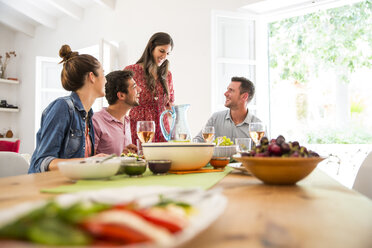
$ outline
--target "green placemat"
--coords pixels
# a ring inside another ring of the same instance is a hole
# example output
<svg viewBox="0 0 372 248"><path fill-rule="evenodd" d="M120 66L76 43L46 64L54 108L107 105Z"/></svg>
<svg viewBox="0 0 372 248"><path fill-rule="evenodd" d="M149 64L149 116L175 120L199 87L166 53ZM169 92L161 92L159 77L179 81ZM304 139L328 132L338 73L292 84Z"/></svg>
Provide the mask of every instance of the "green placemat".
<svg viewBox="0 0 372 248"><path fill-rule="evenodd" d="M131 186L144 186L157 185L164 186L187 187L199 187L203 189L209 189L218 182L231 171L234 169L227 166L223 172L199 173L179 175L173 174L162 175L158 176L154 175L148 170L144 173L142 177L136 178L131 178L126 175L122 175L114 176L108 179L102 180L78 180L75 184L46 189L42 189L41 192L48 193L70 193L88 190L97 190L107 188Z"/></svg>

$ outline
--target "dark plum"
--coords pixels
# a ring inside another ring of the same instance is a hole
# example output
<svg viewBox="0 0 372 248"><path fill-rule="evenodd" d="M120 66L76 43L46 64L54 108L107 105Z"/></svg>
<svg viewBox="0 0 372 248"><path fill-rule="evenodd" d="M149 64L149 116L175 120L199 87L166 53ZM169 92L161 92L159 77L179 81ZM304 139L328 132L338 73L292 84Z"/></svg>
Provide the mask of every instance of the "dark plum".
<svg viewBox="0 0 372 248"><path fill-rule="evenodd" d="M293 157L300 157L300 155L298 151L293 152L290 156Z"/></svg>
<svg viewBox="0 0 372 248"><path fill-rule="evenodd" d="M280 135L275 139L271 139L269 143L269 139L267 137L263 137L261 141L261 145L253 147L251 151L241 156L262 157L274 157L272 156L279 157L277 156L286 157L320 157L317 153L309 150L305 147L300 145L298 141L286 142L284 136Z"/></svg>
<svg viewBox="0 0 372 248"><path fill-rule="evenodd" d="M300 147L299 142L297 141L293 141L292 143L291 141L292 147Z"/></svg>
<svg viewBox="0 0 372 248"><path fill-rule="evenodd" d="M276 139L276 144L280 145L285 142L285 138L281 135L279 135Z"/></svg>
<svg viewBox="0 0 372 248"><path fill-rule="evenodd" d="M269 154L270 152L270 156L272 154L276 156L278 156L282 155L281 147L277 144L273 143L275 144L270 144L268 148Z"/></svg>
<svg viewBox="0 0 372 248"><path fill-rule="evenodd" d="M288 143L285 142L281 144L281 149L283 154L288 153L289 153L290 149L290 147Z"/></svg>
<svg viewBox="0 0 372 248"><path fill-rule="evenodd" d="M313 151L309 151L309 156L312 157L319 157L319 154Z"/></svg>

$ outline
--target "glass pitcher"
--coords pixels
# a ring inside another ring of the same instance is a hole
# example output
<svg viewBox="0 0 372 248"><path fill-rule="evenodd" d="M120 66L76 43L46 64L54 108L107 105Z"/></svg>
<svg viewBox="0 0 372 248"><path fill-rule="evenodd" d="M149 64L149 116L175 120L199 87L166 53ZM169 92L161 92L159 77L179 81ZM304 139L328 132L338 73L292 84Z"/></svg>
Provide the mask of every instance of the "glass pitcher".
<svg viewBox="0 0 372 248"><path fill-rule="evenodd" d="M187 119L186 113L190 105L191 104L185 104L181 105L177 105L172 107L172 110L164 110L160 117L160 125L162 133L164 137L167 141L173 140L178 141L182 141L191 140L191 135L188 124ZM168 111L171 115L173 120L171 125L170 132L168 133L164 126L163 118L166 113L167 115Z"/></svg>

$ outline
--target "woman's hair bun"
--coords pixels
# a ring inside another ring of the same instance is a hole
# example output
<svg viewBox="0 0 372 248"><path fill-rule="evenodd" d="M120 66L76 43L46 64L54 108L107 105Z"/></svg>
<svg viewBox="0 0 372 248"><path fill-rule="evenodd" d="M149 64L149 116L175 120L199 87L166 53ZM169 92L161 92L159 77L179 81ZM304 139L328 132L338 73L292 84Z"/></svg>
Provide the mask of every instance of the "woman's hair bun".
<svg viewBox="0 0 372 248"><path fill-rule="evenodd" d="M65 45L62 46L59 51L59 55L62 59L63 60L59 63L65 62L69 59L75 56L79 55L79 53L77 52L72 52L70 46L65 44Z"/></svg>

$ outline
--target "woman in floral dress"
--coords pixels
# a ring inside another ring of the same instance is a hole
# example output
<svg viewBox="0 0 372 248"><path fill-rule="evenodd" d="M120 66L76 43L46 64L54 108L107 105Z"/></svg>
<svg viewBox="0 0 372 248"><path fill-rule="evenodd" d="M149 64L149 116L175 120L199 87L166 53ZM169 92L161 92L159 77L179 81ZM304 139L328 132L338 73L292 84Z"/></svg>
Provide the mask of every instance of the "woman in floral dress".
<svg viewBox="0 0 372 248"><path fill-rule="evenodd" d="M130 70L134 72L134 76L133 78L142 90L140 95L139 106L132 108L129 115L132 135L132 141L135 145L138 139L136 129L137 121L155 121L155 136L152 142L164 142L166 141L161 132L160 125L160 116L163 111L172 107L174 102L174 92L171 72L168 70L169 62L166 58L172 50L174 45L172 39L169 34L161 32L154 34L150 39L141 57L136 64L125 67L126 70ZM164 117L164 123L165 127L169 132L169 126L168 119Z"/></svg>

